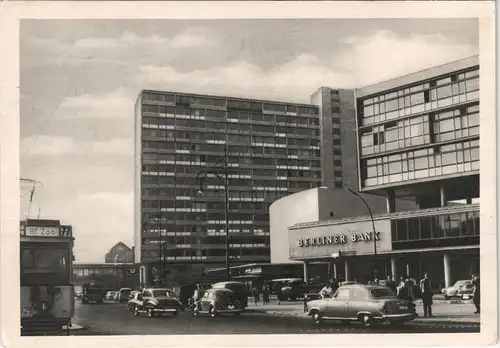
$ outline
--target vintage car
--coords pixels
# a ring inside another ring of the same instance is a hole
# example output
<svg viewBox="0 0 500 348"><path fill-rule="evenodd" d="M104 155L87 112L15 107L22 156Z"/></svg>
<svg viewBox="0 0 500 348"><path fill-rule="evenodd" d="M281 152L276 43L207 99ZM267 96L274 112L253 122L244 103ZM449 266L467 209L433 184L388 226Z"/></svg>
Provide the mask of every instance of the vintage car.
<svg viewBox="0 0 500 348"><path fill-rule="evenodd" d="M170 314L175 317L180 312L184 310L184 308L173 291L169 289L159 288L154 288L150 289L144 289L142 293L136 293L133 298L129 300L128 305L136 317L140 314L147 314L150 318L157 315Z"/></svg>
<svg viewBox="0 0 500 348"><path fill-rule="evenodd" d="M221 314L230 314L239 315L244 309L240 301L238 301L233 291L226 289L210 289L206 291L201 299L195 303L193 310L193 315L198 316L201 314L207 314L213 317L215 317Z"/></svg>
<svg viewBox="0 0 500 348"><path fill-rule="evenodd" d="M353 284L341 286L331 298L325 298L308 302L307 305L308 313L313 319L316 324L320 324L325 320L338 320L344 323L349 323L355 321L362 322L365 326L370 327L375 323L384 322L388 322L394 325L400 324L414 319L416 315L408 301L398 299L394 293L388 288L378 285L372 285Z"/></svg>
<svg viewBox="0 0 500 348"><path fill-rule="evenodd" d="M454 285L450 287L444 288L441 291L445 298L447 300L453 297L459 297L466 300L473 297L473 285L471 280L458 280Z"/></svg>
<svg viewBox="0 0 500 348"><path fill-rule="evenodd" d="M131 293L132 289L128 288L121 288L120 290L116 292L114 297L114 301L119 302L119 303L126 302L129 300L129 296Z"/></svg>

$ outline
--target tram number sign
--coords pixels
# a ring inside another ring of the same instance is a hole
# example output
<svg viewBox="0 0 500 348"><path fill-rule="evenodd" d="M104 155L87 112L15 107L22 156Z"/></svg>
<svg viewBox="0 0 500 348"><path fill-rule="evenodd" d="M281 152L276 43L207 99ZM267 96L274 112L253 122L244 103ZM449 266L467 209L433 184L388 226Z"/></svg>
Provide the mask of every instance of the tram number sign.
<svg viewBox="0 0 500 348"><path fill-rule="evenodd" d="M49 237L59 237L60 232L59 231L59 227L37 227L27 226L26 229L26 236L30 236Z"/></svg>

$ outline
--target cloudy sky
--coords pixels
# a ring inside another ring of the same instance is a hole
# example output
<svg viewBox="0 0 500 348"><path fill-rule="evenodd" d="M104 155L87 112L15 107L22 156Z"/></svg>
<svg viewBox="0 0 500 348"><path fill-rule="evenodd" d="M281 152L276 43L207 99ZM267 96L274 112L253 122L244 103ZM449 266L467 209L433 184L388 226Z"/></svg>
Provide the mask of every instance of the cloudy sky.
<svg viewBox="0 0 500 348"><path fill-rule="evenodd" d="M322 85L333 87L358 87L478 53L478 29L476 20L405 20L99 20L22 20L21 25L20 60L21 70L21 176L41 181L44 188L38 190L32 208L32 216L41 211L40 218L55 218L74 226L76 240L75 253L78 262L103 262L105 253L118 241L133 245L133 144L134 104L140 89L152 89L294 101L308 103L310 94ZM25 217L28 211L28 196L23 196L20 213Z"/></svg>

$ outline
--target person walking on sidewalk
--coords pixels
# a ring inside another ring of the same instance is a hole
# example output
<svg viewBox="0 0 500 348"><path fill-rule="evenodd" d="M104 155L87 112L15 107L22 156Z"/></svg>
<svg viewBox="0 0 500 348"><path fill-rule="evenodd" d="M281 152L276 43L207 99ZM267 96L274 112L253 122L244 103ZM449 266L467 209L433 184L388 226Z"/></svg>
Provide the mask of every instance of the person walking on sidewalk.
<svg viewBox="0 0 500 348"><path fill-rule="evenodd" d="M473 294L473 302L476 308L476 311L473 313L476 314L480 314L480 279L478 275L474 274L473 273L472 279L472 283L474 287Z"/></svg>
<svg viewBox="0 0 500 348"><path fill-rule="evenodd" d="M267 284L264 284L262 289L263 299L263 303L264 305L268 305L269 303L269 289Z"/></svg>
<svg viewBox="0 0 500 348"><path fill-rule="evenodd" d="M432 298L433 296L431 288L431 282L429 278L428 277L428 272L424 273L424 277L420 282L420 291L422 299L423 304L424 316L428 316L432 317L432 306L433 302Z"/></svg>
<svg viewBox="0 0 500 348"><path fill-rule="evenodd" d="M252 291L252 295L254 300L255 305L257 306L259 302L260 296L260 294L258 288L255 286Z"/></svg>

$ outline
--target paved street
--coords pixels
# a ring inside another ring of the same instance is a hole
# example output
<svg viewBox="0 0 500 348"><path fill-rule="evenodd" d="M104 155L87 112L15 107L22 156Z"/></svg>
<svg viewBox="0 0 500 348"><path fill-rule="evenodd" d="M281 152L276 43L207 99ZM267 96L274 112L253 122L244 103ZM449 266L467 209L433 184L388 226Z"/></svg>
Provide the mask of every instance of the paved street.
<svg viewBox="0 0 500 348"><path fill-rule="evenodd" d="M144 316L135 317L128 310L125 304L105 303L101 305L84 305L77 301L76 308L75 323L87 328L83 330L75 330L70 334L75 335L140 335L149 334L153 335L166 334L288 334L315 333L403 333L419 333L426 332L433 333L456 332L479 332L479 325L452 323L447 325L428 323L408 323L404 328L393 328L386 325L382 325L371 329L366 329L356 323L349 325L342 325L335 323L327 323L318 329L311 320L299 319L292 317L278 317L261 313L245 313L238 317L230 315L215 318L205 317L193 317L190 312L182 313L175 318L167 316L150 319Z"/></svg>

